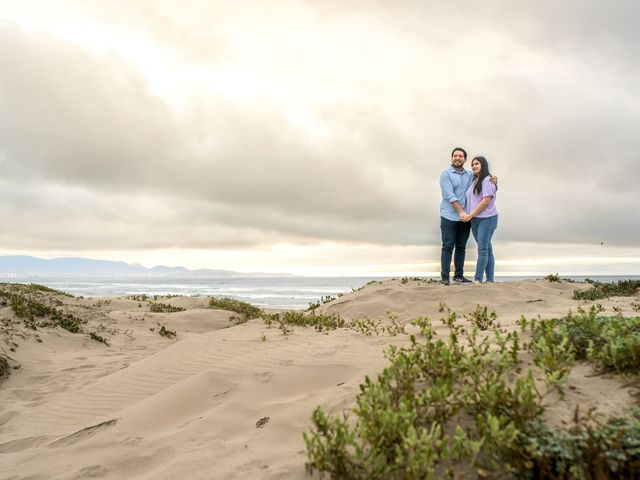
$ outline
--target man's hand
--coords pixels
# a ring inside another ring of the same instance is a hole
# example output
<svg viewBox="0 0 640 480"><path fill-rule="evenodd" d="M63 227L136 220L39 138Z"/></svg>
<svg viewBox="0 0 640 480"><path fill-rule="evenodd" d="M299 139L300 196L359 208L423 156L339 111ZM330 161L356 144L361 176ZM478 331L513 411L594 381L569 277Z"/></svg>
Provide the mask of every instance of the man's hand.
<svg viewBox="0 0 640 480"><path fill-rule="evenodd" d="M460 217L462 222L466 222L470 221L472 217L469 214L463 213L459 215L461 216Z"/></svg>
<svg viewBox="0 0 640 480"><path fill-rule="evenodd" d="M490 182L496 185L497 185L498 181L498 177L496 176L491 175L490 178Z"/></svg>

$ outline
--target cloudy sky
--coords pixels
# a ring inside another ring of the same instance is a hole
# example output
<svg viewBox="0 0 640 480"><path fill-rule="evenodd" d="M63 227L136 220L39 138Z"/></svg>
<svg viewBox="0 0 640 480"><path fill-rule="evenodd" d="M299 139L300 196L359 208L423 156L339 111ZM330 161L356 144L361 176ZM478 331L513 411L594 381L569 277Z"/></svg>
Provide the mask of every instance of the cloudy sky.
<svg viewBox="0 0 640 480"><path fill-rule="evenodd" d="M439 173L449 165L451 147L463 145L471 155L485 154L500 182L498 205L501 216L494 243L499 273L640 274L640 174L640 68L638 57L640 4L634 0L498 1L254 0L198 1L96 0L58 1L0 0L0 254L30 254L49 258L69 255L191 267L318 274L427 273L439 271Z"/></svg>

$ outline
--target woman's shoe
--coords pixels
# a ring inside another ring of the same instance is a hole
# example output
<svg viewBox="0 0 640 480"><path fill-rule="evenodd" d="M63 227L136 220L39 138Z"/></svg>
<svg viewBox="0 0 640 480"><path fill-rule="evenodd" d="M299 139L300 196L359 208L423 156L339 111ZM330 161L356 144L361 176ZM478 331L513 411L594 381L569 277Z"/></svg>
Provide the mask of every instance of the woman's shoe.
<svg viewBox="0 0 640 480"><path fill-rule="evenodd" d="M454 277L453 280L454 283L458 283L463 284L472 283L471 280L470 280L463 276L459 277Z"/></svg>

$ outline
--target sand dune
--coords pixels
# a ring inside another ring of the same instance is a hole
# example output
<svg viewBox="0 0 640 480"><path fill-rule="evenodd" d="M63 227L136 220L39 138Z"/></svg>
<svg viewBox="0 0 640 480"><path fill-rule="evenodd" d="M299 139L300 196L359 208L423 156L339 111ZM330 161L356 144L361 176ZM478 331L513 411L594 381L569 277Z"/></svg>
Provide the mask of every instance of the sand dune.
<svg viewBox="0 0 640 480"><path fill-rule="evenodd" d="M207 308L206 298L173 298L161 301L186 308L185 312L151 313L146 303L128 299L77 299L57 297L66 307L89 319L83 330L101 332L109 345L57 328L25 329L8 307L0 308L5 344L16 343L15 352L5 350L20 367L0 383L0 470L4 479L138 478L304 478L305 448L301 433L309 427L311 413L318 404L337 412L352 407L364 375L374 375L387 365L382 352L390 345L407 343L408 335L366 336L349 329L339 329L326 334L299 327L285 337L277 327L268 328L260 319L234 326L229 312ZM336 313L345 318L389 319L389 314L404 322L423 315L438 320L442 301L462 315L482 304L496 310L501 325L510 330L521 315L546 317L562 315L586 303L571 299L573 290L587 286L543 281L508 282L493 285L443 286L419 281L375 283L320 307L325 313ZM631 402L623 381L613 377L589 377L576 366L568 402L553 407L558 423L570 414L571 401L594 406L606 413L622 412ZM634 298L617 298L598 302L608 311L614 306L629 314ZM161 325L178 333L174 340L157 335Z"/></svg>

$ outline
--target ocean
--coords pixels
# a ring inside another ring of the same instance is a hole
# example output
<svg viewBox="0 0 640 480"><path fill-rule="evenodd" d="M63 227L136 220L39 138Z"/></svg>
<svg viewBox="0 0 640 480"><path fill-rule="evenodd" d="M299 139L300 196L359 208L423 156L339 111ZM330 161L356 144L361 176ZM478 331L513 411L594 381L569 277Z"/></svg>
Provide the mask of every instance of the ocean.
<svg viewBox="0 0 640 480"><path fill-rule="evenodd" d="M89 278L69 277L0 277L0 282L37 283L78 296L90 297L121 296L136 294L143 294L230 297L264 307L289 308L304 308L326 296L334 296L349 292L375 280L385 280L393 277L235 277L213 278L172 278L168 277L118 278L94 277ZM581 281L587 278L603 282L613 282L624 279L640 279L640 276L597 276L571 276L561 277ZM534 279L541 277L521 276L497 277L496 281Z"/></svg>

